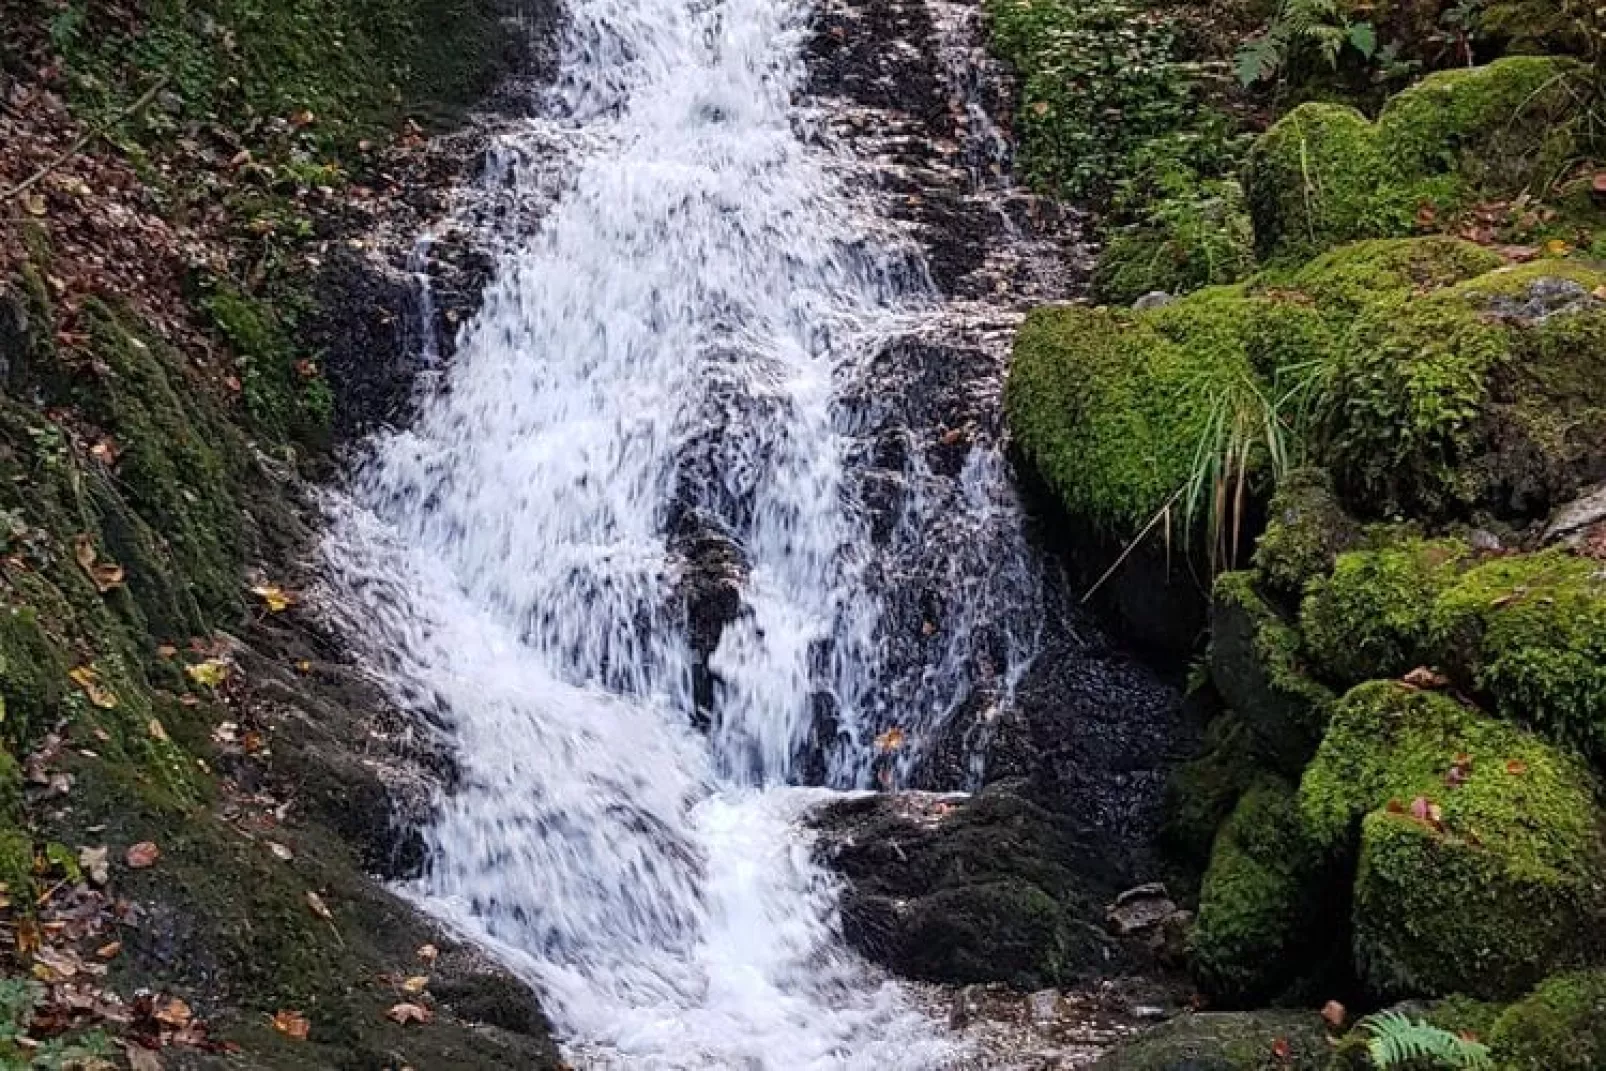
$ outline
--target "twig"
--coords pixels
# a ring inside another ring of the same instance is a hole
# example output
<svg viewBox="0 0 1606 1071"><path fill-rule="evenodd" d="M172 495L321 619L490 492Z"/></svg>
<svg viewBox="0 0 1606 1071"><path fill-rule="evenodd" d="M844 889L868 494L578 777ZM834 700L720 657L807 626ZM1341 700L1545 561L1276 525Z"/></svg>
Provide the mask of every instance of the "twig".
<svg viewBox="0 0 1606 1071"><path fill-rule="evenodd" d="M134 102L105 123L90 126L66 149L22 182L0 193L0 201L9 200L29 190L46 176L78 153L93 139L106 133L111 126L146 107L171 79L170 75L164 74Z"/></svg>
<svg viewBox="0 0 1606 1071"><path fill-rule="evenodd" d="M1098 579L1081 598L1080 604L1086 604L1104 584L1121 566L1154 528L1164 517L1168 521L1170 509L1182 495L1187 487L1184 483L1160 508L1141 531L1135 536L1117 559Z"/></svg>

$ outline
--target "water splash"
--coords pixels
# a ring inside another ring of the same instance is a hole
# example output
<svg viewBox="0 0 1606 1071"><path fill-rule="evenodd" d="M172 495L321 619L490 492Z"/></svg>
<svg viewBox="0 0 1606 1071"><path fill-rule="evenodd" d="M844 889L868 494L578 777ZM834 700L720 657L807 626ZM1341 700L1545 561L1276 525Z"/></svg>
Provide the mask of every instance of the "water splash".
<svg viewBox="0 0 1606 1071"><path fill-rule="evenodd" d="M451 734L462 772L428 834L431 864L417 894L536 982L573 1053L596 1067L939 1069L956 1049L902 991L845 950L837 935L834 880L815 864L794 820L819 792L793 787L811 756L816 777L842 788L868 785L876 767L875 734L892 723L923 739L972 693L982 620L1032 605L1013 505L996 445L980 444L945 493L906 496L891 544L873 538L859 467L865 415L843 398L873 377L878 353L929 320L938 300L911 250L864 239L876 227L838 179L831 154L797 136L807 8L796 0L584 0L571 10L561 71L545 116L502 136L486 180L503 207L486 214L499 263L483 302L410 429L375 439L346 496L333 501L326 562L350 631L407 706ZM741 557L740 605L706 659L715 682L709 732L696 729L695 654L677 591L691 568L668 533L685 516L701 517ZM895 659L884 589L898 584L893 546L919 547L952 589L940 656L926 667ZM1009 632L992 673L1014 674L1030 658L1031 634ZM561 189L534 214L521 210L519 192L549 189L554 155L568 161ZM1014 530L1010 562L986 561L998 525Z"/></svg>

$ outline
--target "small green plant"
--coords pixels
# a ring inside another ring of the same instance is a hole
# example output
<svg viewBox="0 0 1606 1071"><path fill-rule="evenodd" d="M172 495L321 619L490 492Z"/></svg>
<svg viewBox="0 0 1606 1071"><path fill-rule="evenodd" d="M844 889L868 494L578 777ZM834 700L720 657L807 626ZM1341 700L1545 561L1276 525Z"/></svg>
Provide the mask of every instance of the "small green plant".
<svg viewBox="0 0 1606 1071"><path fill-rule="evenodd" d="M1430 1061L1457 1071L1485 1071L1493 1068L1488 1047L1480 1042L1456 1034L1418 1019L1413 1019L1397 1011L1383 1011L1362 1019L1358 1026L1369 1035L1368 1053L1373 1064L1381 1071L1404 1067L1412 1061Z"/></svg>
<svg viewBox="0 0 1606 1071"><path fill-rule="evenodd" d="M1347 50L1369 61L1377 54L1376 28L1369 22L1352 20L1339 0L1283 0L1279 11L1263 33L1247 41L1239 50L1236 63L1238 78L1244 86L1274 81L1303 66L1318 62L1335 71Z"/></svg>

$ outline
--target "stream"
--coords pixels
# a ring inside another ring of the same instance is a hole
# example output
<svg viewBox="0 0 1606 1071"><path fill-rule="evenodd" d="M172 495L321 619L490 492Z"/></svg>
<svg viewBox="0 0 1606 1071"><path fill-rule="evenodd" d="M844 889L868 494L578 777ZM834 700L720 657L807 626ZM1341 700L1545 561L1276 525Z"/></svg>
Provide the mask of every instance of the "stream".
<svg viewBox="0 0 1606 1071"><path fill-rule="evenodd" d="M426 379L413 425L375 437L335 505L324 553L350 637L401 703L452 741L459 772L427 833L430 867L408 892L532 981L578 1067L739 1069L871 1068L921 1071L958 1065L966 1054L913 991L861 960L840 938L837 880L817 862L799 816L832 794L909 786L966 790L984 776L986 734L1041 648L1045 595L999 443L997 389L1013 313L978 287L939 287L923 244L886 209L887 128L812 90L807 60L816 14L804 0L576 0L567 13L558 78L532 117L503 128L492 147L481 195L511 207L486 214L495 267L479 314L460 331L454 356ZM965 380L953 424L925 415L909 367ZM952 159L978 197L999 180L996 146ZM949 5L932 5L962 58L971 26ZM975 137L998 137L970 99ZM1007 207L984 204L1009 229Z"/></svg>

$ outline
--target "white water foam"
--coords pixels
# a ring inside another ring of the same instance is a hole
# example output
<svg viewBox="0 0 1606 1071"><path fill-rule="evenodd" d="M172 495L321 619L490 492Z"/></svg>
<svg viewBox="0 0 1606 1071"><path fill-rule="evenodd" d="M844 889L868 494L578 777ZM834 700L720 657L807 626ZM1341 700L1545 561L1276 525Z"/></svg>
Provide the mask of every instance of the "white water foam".
<svg viewBox="0 0 1606 1071"><path fill-rule="evenodd" d="M497 951L538 986L573 1058L593 1067L928 1070L952 1065L957 1048L902 990L845 949L837 932L835 882L813 859L795 820L820 791L790 788L823 689L849 742L829 779L844 788L869 776L871 695L878 682L880 601L867 584L872 541L844 469L849 448L837 397L881 342L928 315L935 297L906 261L869 244L823 150L805 147L794 130L808 10L799 0L581 0L573 6L552 116L507 135L496 182L536 185L534 146L562 143L573 170L534 234L510 223L492 285L411 430L381 436L332 513L327 569L350 632L406 705L450 733L462 772L428 833L431 867L416 892L430 907ZM720 513L745 557L744 613L727 627L710 661L720 680L714 729L694 730L690 639L672 595L681 569L664 534L670 512L688 499ZM967 469L978 511L993 511L1003 474L995 456ZM681 461L694 449L714 449L718 462L705 485L685 487ZM906 724L927 726L959 701L943 693L930 712L910 712Z"/></svg>

